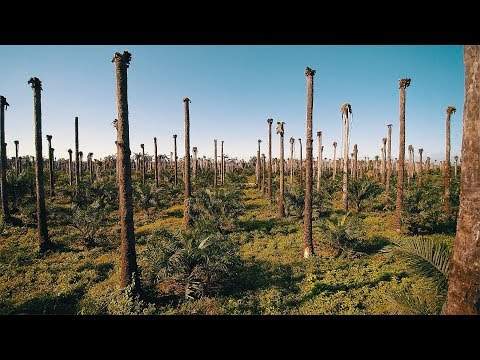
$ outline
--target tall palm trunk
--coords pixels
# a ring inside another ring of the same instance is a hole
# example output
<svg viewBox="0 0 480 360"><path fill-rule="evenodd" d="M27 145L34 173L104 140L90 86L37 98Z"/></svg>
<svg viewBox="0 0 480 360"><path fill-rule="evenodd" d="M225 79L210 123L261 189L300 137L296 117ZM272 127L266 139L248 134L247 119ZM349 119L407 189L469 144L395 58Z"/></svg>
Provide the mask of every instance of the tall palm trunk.
<svg viewBox="0 0 480 360"><path fill-rule="evenodd" d="M51 146L51 142L49 140L49 167L50 187L50 196L53 197L55 196L55 182L54 173L55 169L54 162L54 150ZM51 141L51 136L50 139Z"/></svg>
<svg viewBox="0 0 480 360"><path fill-rule="evenodd" d="M322 132L320 131L317 132L318 146L318 154L317 173L317 191L321 190L320 189L320 183L322 172L322 159L323 153L322 155L323 150L322 141Z"/></svg>
<svg viewBox="0 0 480 360"><path fill-rule="evenodd" d="M5 110L9 105L6 100L5 96L0 96L0 185L1 207L2 214L4 221L9 222L10 220L10 214L8 206L8 192L6 176L7 165L7 161L5 141Z"/></svg>
<svg viewBox="0 0 480 360"><path fill-rule="evenodd" d="M409 155L407 179L407 185L410 186L411 184L411 180L413 176L413 170L412 161L413 153L414 149L412 145L409 145L408 148Z"/></svg>
<svg viewBox="0 0 480 360"><path fill-rule="evenodd" d="M333 179L335 179L336 175L336 170L337 166L336 159L336 152L337 142L334 142L333 145L334 149L333 164Z"/></svg>
<svg viewBox="0 0 480 360"><path fill-rule="evenodd" d="M77 196L79 195L80 187L80 168L79 147L79 142L78 121L78 117L75 117L74 121L75 141L75 180L76 192Z"/></svg>
<svg viewBox="0 0 480 360"><path fill-rule="evenodd" d="M381 175L382 180L382 184L385 184L386 182L386 152L387 142L387 138L383 138L382 141L383 141L382 154L382 160L381 167L382 177Z"/></svg>
<svg viewBox="0 0 480 360"><path fill-rule="evenodd" d="M403 188L404 178L405 145L405 101L406 103L405 94L405 89L410 85L411 79L409 78L404 78L399 80L400 98L400 110L399 129L400 133L399 146L398 169L397 184L396 211L395 227L398 234L402 233L401 232L401 228L402 222L401 218L402 212Z"/></svg>
<svg viewBox="0 0 480 360"><path fill-rule="evenodd" d="M193 152L193 175L192 173L194 180L196 177L196 176L198 165L198 161L197 157L198 151L197 147L194 147L192 148Z"/></svg>
<svg viewBox="0 0 480 360"><path fill-rule="evenodd" d="M190 157L190 126L189 103L191 102L189 98L183 98L184 106L184 120L185 142L184 171L184 205L185 203L184 212L184 226L185 230L188 230L191 224L191 180Z"/></svg>
<svg viewBox="0 0 480 360"><path fill-rule="evenodd" d="M214 143L214 191L216 195L217 187L217 141L215 138Z"/></svg>
<svg viewBox="0 0 480 360"><path fill-rule="evenodd" d="M300 188L304 187L303 186L303 180L302 176L303 166L302 149L302 147L301 138L298 138L299 145L299 149L300 163L299 174ZM312 160L312 169L313 167L313 158Z"/></svg>
<svg viewBox="0 0 480 360"><path fill-rule="evenodd" d="M131 58L131 54L125 50L122 54L116 52L112 61L115 63L116 77L116 99L118 111L117 150L117 155L119 187L119 216L121 232L121 259L120 286L124 288L134 282L135 284L134 291L139 293L140 287L136 258L133 213L133 204L131 174L131 164L130 157L131 153L129 141L129 121L127 91L127 71Z"/></svg>
<svg viewBox="0 0 480 360"><path fill-rule="evenodd" d="M19 141L17 140L14 141L15 147L15 171L16 177L17 179L20 173L20 169L19 146Z"/></svg>
<svg viewBox="0 0 480 360"><path fill-rule="evenodd" d="M450 190L450 173L451 169L450 158L450 120L452 113L455 113L456 109L454 106L448 106L446 109L446 156L444 164L444 211L449 218L451 215Z"/></svg>
<svg viewBox="0 0 480 360"><path fill-rule="evenodd" d="M28 82L34 91L34 120L35 142L35 167L36 189L37 230L38 242L38 248L39 252L43 252L54 247L49 238L47 224L44 187L43 163L42 146L41 114L41 89L42 91L41 81L36 77L30 79Z"/></svg>
<svg viewBox="0 0 480 360"><path fill-rule="evenodd" d="M262 154L262 165L261 169L262 179L261 181L262 185L261 187L262 195L265 195L265 154Z"/></svg>
<svg viewBox="0 0 480 360"><path fill-rule="evenodd" d="M278 210L278 215L280 218L284 217L285 212L284 211L284 122L277 122L277 126L276 131L280 136L280 158L278 162L279 172L279 189Z"/></svg>
<svg viewBox="0 0 480 360"><path fill-rule="evenodd" d="M350 104L344 103L341 108L340 111L342 115L343 126L344 132L343 137L344 135L344 140L343 159L344 157L343 166L343 178L342 201L342 207L344 211L348 211L348 169L349 147L349 140L348 142L349 134L349 116L352 112Z"/></svg>
<svg viewBox="0 0 480 360"><path fill-rule="evenodd" d="M72 186L73 186L73 172L72 155L72 150L70 149L68 149L69 157L69 185Z"/></svg>
<svg viewBox="0 0 480 360"><path fill-rule="evenodd" d="M418 186L421 187L422 185L422 179L423 165L423 161L422 157L423 153L423 149L421 148L418 149L419 155L419 165L418 182Z"/></svg>
<svg viewBox="0 0 480 360"><path fill-rule="evenodd" d="M291 150L290 159L290 184L293 184L294 168L294 146L295 140L292 136L290 139L290 152Z"/></svg>
<svg viewBox="0 0 480 360"><path fill-rule="evenodd" d="M357 144L354 144L353 157L353 176L354 180L357 180L358 178L358 161L357 157L358 155L358 151Z"/></svg>
<svg viewBox="0 0 480 360"><path fill-rule="evenodd" d="M89 163L88 165L90 178L90 183L92 184L94 180L94 172L93 157L93 153L89 152L91 153L88 153Z"/></svg>
<svg viewBox="0 0 480 360"><path fill-rule="evenodd" d="M392 170L391 153L391 140L392 128L392 124L388 124L387 127L387 162L386 167L387 165L386 171L387 169L386 180L386 188L387 200L390 201L389 197L390 181L391 174Z"/></svg>
<svg viewBox="0 0 480 360"><path fill-rule="evenodd" d="M144 144L139 145L141 146L142 152L141 161L142 179L142 185L145 185L146 166L145 156L144 145Z"/></svg>
<svg viewBox="0 0 480 360"><path fill-rule="evenodd" d="M426 172L425 181L427 181L429 177L430 169L431 165L430 161L431 163L431 159L432 158L428 157L426 159Z"/></svg>
<svg viewBox="0 0 480 360"><path fill-rule="evenodd" d="M223 146L224 142L225 141L221 140L221 184L224 185L224 179L225 181L224 174L224 164L225 166L224 158L224 154L223 150L224 148Z"/></svg>
<svg viewBox="0 0 480 360"><path fill-rule="evenodd" d="M453 244L453 257L449 277L449 285L446 302L445 314L480 314L480 177L480 45L465 45L464 50L465 80L465 98L463 116L463 133L461 157L462 161L460 204L457 226L456 237Z"/></svg>
<svg viewBox="0 0 480 360"><path fill-rule="evenodd" d="M312 122L313 112L313 84L314 86L313 78L316 71L306 66L305 73L307 81L307 98L306 121L306 181L305 198L304 221L303 257L307 258L314 254L312 234L312 201L313 179L313 135L312 130L313 126Z"/></svg>
<svg viewBox="0 0 480 360"><path fill-rule="evenodd" d="M155 183L155 188L158 189L159 185L159 176L158 171L159 163L158 158L157 139L158 138L154 137L154 153L155 165L154 169Z"/></svg>
<svg viewBox="0 0 480 360"><path fill-rule="evenodd" d="M268 120L267 118L268 128L268 165L267 170L268 174L267 187L267 194L269 201L270 205L272 202L272 127L273 119L269 118Z"/></svg>
<svg viewBox="0 0 480 360"><path fill-rule="evenodd" d="M260 145L261 141L262 140L258 139L258 144L256 160L256 182L255 182L258 189L260 189Z"/></svg>
<svg viewBox="0 0 480 360"><path fill-rule="evenodd" d="M454 162L455 160L454 167L454 177L457 178L457 172L458 156L454 156Z"/></svg>
<svg viewBox="0 0 480 360"><path fill-rule="evenodd" d="M177 148L177 143L176 138L177 140L177 135L175 134L173 135L174 143L174 155L173 153L174 159L174 185L177 186L178 169L178 165Z"/></svg>

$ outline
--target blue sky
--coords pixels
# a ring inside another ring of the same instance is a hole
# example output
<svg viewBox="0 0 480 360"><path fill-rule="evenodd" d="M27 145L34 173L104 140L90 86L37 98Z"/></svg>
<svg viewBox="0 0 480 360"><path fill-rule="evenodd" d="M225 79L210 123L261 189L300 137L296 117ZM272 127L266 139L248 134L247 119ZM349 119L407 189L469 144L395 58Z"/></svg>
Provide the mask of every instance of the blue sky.
<svg viewBox="0 0 480 360"><path fill-rule="evenodd" d="M117 116L115 97L115 70L111 60L115 52L127 50L133 54L128 74L128 90L131 151L141 152L140 144L144 142L147 153L153 154L153 136L158 137L159 154L169 154L173 149L173 133L178 135L178 156L184 156L183 97L190 97L191 146L198 146L199 156L213 157L213 139L224 140L224 152L230 156L247 159L256 154L257 139L262 139L262 152L267 152L267 118L285 121L285 139L301 137L305 145L306 101L306 81L304 70L307 65L315 70L314 87L313 131L323 131L324 157L331 158L333 153L332 141L342 142L342 124L339 109L344 102L351 103L353 114L350 141L350 153L354 143L358 143L359 157L379 155L387 124L392 123L392 157L398 157L399 90L398 79L409 76L412 80L406 98L406 146L413 144L418 159L418 147L424 147L424 158L443 159L445 150L445 108L450 105L457 107L457 113L453 115L451 128L452 156L460 155L461 147L464 88L463 46L397 46L254 45L207 46L203 45L167 46L159 45L19 46L0 46L0 92L11 105L6 112L6 137L8 156L13 156L14 140L20 140L20 155L34 154L33 125L33 91L27 83L30 77L37 76L43 83L42 102L44 157L47 153L46 133L53 135L52 143L57 158L68 158L67 150L74 147L74 117L79 116L80 149L85 153L94 152L94 159L115 153L116 132L111 123ZM273 126L273 157L279 156L279 142ZM318 151L314 141L314 155Z"/></svg>

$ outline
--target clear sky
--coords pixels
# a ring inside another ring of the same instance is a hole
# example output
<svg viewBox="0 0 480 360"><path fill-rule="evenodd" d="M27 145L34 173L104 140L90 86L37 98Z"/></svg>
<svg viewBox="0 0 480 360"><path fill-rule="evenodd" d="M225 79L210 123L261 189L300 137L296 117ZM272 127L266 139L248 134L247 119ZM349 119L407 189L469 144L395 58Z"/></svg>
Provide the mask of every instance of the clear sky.
<svg viewBox="0 0 480 360"><path fill-rule="evenodd" d="M463 46L399 46L251 45L209 46L203 45L167 46L159 45L19 46L0 46L0 94L6 97L10 105L6 113L6 137L8 157L14 156L14 140L20 140L20 153L34 155L33 120L33 91L27 81L36 75L42 82L42 108L43 156L48 155L46 135L52 134L56 158L68 158L68 148L74 148L74 117L78 115L80 148L84 153L93 152L96 159L116 152L116 132L111 123L117 117L114 64L110 62L115 52L127 50L133 54L128 73L128 91L131 152L141 152L140 144L144 143L146 152L153 155L153 136L158 138L159 154L169 154L173 149L173 134L177 134L178 156L184 155L184 130L183 97L190 97L191 146L198 146L199 156L213 157L213 139L224 140L224 152L230 156L247 159L256 154L257 139L262 139L262 152L267 153L267 118L274 118L272 154L277 158L279 142L274 126L278 120L285 121L286 156L290 137L301 138L305 145L306 121L306 79L304 72L306 66L315 69L313 122L314 140L314 154L317 154L316 131L323 131L324 157L332 158L334 140L340 148L342 139L342 123L339 109L344 102L351 103L353 114L350 141L350 153L354 143L358 143L359 157L380 155L382 140L386 135L388 123L392 123L392 157L398 157L399 117L399 97L398 80L406 76L412 79L406 95L406 147L413 145L418 160L418 147L424 147L424 158L443 160L445 151L445 108L450 105L457 107L457 113L452 116L451 134L452 156L460 155L461 147L464 86Z"/></svg>

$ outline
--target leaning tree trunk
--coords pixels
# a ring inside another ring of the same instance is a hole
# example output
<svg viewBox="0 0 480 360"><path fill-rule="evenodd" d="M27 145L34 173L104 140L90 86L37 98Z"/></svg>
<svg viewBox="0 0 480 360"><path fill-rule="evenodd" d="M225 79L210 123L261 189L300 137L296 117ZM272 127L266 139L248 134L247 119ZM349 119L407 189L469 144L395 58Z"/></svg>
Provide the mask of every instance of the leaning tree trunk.
<svg viewBox="0 0 480 360"><path fill-rule="evenodd" d="M406 103L405 94L405 89L410 85L411 79L407 78L399 80L400 98L400 110L399 129L400 133L399 135L400 139L399 148L398 167L397 184L396 211L395 226L397 234L401 234L401 228L402 222L401 218L402 214L403 185L404 179L404 172L405 150L405 101Z"/></svg>
<svg viewBox="0 0 480 360"><path fill-rule="evenodd" d="M268 120L267 118L268 128L268 165L267 170L268 174L267 187L267 194L270 204L272 203L272 127L273 119L269 118Z"/></svg>
<svg viewBox="0 0 480 360"><path fill-rule="evenodd" d="M453 112L455 114L456 108L452 106L448 106L446 109L446 158L444 164L444 210L445 214L449 217L451 216L450 189L450 173L451 169L450 158L450 119Z"/></svg>
<svg viewBox="0 0 480 360"><path fill-rule="evenodd" d="M312 131L313 101L313 78L316 71L306 66L305 73L307 81L307 98L306 121L306 181L305 198L304 221L303 258L307 258L314 254L312 234L312 201L313 179L313 136Z"/></svg>
<svg viewBox="0 0 480 360"><path fill-rule="evenodd" d="M154 153L155 165L154 169L155 183L155 188L158 189L159 185L158 166L159 166L158 161L157 143L157 139L158 138L154 137Z"/></svg>
<svg viewBox="0 0 480 360"><path fill-rule="evenodd" d="M449 279L449 284L445 310L445 314L480 314L480 183L480 53L480 46L464 46L465 81L465 98L463 116L463 129L462 150L461 154L462 162L460 202L456 236L453 246L453 256Z"/></svg>
<svg viewBox="0 0 480 360"><path fill-rule="evenodd" d="M190 124L189 107L189 103L191 102L189 98L183 98L184 106L184 110L185 144L184 167L184 206L184 229L188 230L191 224L191 180L190 157Z"/></svg>
<svg viewBox="0 0 480 360"><path fill-rule="evenodd" d="M124 288L134 282L134 292L140 292L140 286L136 258L133 213L133 199L132 194L130 150L129 139L128 101L127 96L127 71L131 58L131 54L125 50L122 54L116 52L112 61L115 63L116 75L116 97L118 112L117 147L117 155L119 186L119 216L121 232L121 261L120 286Z"/></svg>
<svg viewBox="0 0 480 360"><path fill-rule="evenodd" d="M278 209L278 215L281 219L285 215L284 206L284 122L277 122L277 127L276 131L280 136L280 158L278 162L279 172L279 188Z"/></svg>
<svg viewBox="0 0 480 360"><path fill-rule="evenodd" d="M348 211L348 169L349 147L348 141L349 131L349 112L351 115L351 108L350 104L346 103L342 105L340 110L342 114L343 125L344 133L343 135L344 139L344 144L343 155L344 159L343 164L343 179L342 200L342 207L344 211Z"/></svg>
<svg viewBox="0 0 480 360"><path fill-rule="evenodd" d="M391 142L392 124L388 124L387 127L387 162L386 167L387 165L386 183L386 187L387 201L390 201L389 193L390 185L390 179L392 170L391 155Z"/></svg>
<svg viewBox="0 0 480 360"><path fill-rule="evenodd" d="M49 238L48 233L46 212L44 186L43 164L42 145L41 114L41 89L42 91L41 81L36 77L30 79L28 82L32 87L34 91L34 120L35 142L35 167L36 189L37 230L38 240L38 247L40 253L52 248L52 244Z"/></svg>
<svg viewBox="0 0 480 360"><path fill-rule="evenodd" d="M6 176L7 162L6 150L5 141L5 110L9 105L6 100L5 96L0 96L0 184L1 208L2 214L4 221L9 222L10 220L10 214L8 206L8 192Z"/></svg>

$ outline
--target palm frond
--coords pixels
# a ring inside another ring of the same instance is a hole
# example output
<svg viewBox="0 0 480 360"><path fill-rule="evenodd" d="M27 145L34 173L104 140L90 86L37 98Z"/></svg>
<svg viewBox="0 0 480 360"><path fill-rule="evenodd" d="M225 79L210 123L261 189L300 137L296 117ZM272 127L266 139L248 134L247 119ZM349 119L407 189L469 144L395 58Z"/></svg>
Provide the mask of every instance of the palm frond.
<svg viewBox="0 0 480 360"><path fill-rule="evenodd" d="M446 289L448 286L448 278L451 260L451 248L444 242L435 241L429 238L419 237L407 238L400 242L394 242L393 245L385 247L381 252L389 253L398 256L407 262L412 272L419 276L429 277L438 289Z"/></svg>

